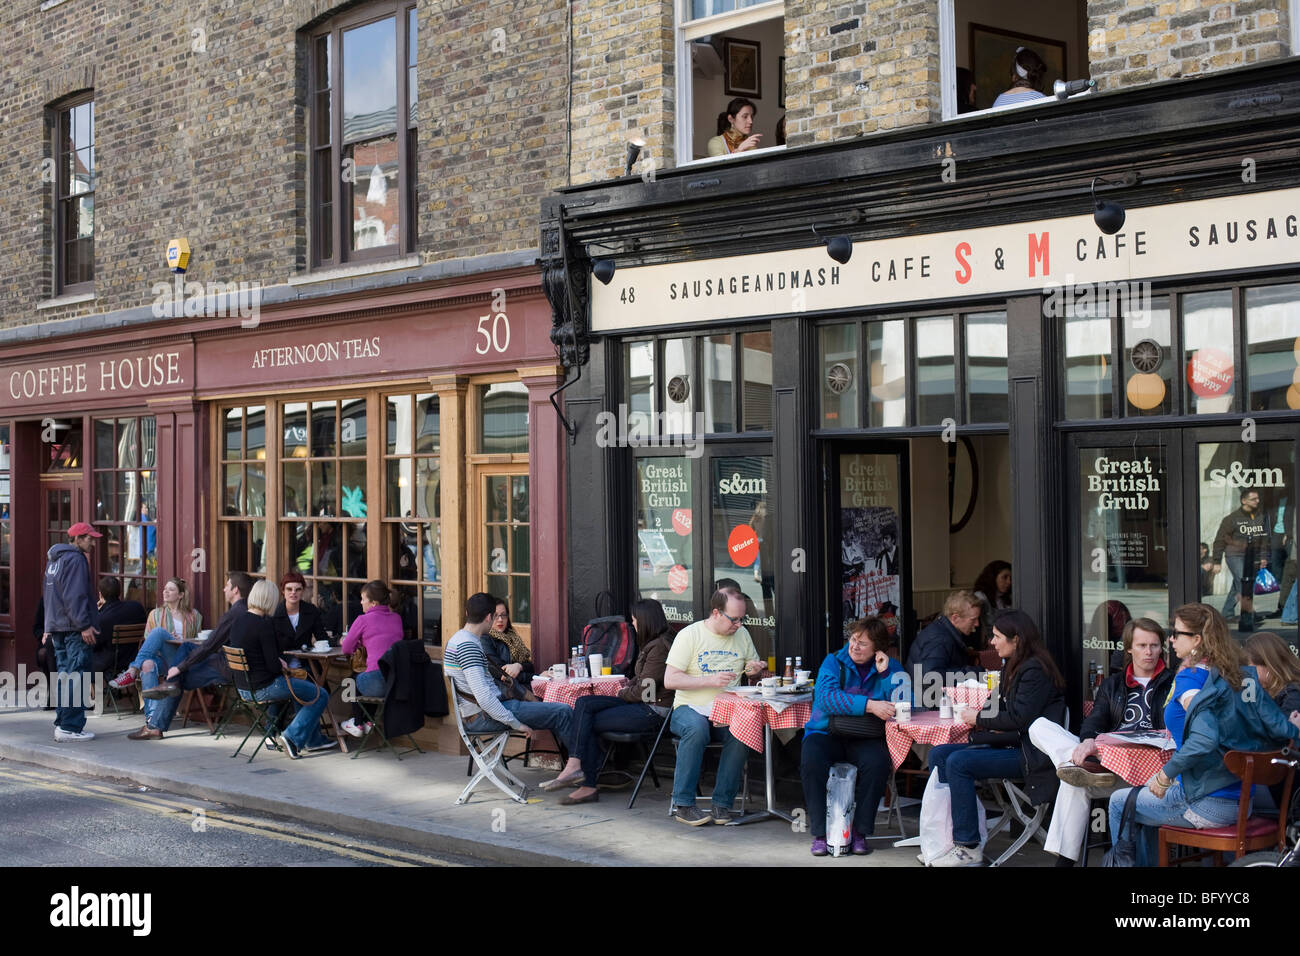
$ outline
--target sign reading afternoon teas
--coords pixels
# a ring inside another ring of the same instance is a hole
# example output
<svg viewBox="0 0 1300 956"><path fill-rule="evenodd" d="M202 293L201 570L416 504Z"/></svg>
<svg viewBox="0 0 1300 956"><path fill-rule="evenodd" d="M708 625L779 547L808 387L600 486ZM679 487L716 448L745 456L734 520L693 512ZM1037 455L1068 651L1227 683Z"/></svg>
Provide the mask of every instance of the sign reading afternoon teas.
<svg viewBox="0 0 1300 956"><path fill-rule="evenodd" d="M603 332L712 320L720 320L991 294L1043 291L1074 284L1145 280L1177 275L1202 274L1296 262L1300 243L1300 188L1128 210L1124 229L1110 237L1099 232L1089 212L1078 216L855 243L851 260L842 265L831 260L822 246L775 252L619 269L610 285L592 283L592 331Z"/></svg>

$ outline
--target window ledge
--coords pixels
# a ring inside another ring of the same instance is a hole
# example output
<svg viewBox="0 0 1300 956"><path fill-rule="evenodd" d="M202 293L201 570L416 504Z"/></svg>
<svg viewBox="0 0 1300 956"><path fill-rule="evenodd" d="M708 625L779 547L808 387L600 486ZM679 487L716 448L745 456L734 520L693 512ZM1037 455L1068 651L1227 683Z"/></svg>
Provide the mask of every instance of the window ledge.
<svg viewBox="0 0 1300 956"><path fill-rule="evenodd" d="M93 291L56 297L38 302L36 306L37 310L44 310L63 307L95 300L96 295Z"/></svg>
<svg viewBox="0 0 1300 956"><path fill-rule="evenodd" d="M744 159L750 157L785 151L788 146L785 144L749 150L742 153L727 154L720 156L709 156L697 158L677 164L678 169L695 166L701 166L714 165Z"/></svg>
<svg viewBox="0 0 1300 956"><path fill-rule="evenodd" d="M40 6L40 11L44 12L59 6L68 1L66 0L43 0Z"/></svg>
<svg viewBox="0 0 1300 956"><path fill-rule="evenodd" d="M403 257L358 265L339 267L299 274L290 276L286 282L291 286L302 286L355 278L418 267L423 263L419 254L412 254Z"/></svg>

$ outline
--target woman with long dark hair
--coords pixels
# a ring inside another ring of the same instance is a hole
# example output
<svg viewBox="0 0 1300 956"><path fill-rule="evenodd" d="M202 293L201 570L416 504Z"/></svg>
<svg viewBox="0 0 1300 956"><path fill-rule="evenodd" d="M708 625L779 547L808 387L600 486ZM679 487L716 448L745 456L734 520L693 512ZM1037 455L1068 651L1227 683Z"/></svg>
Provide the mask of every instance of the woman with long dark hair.
<svg viewBox="0 0 1300 956"><path fill-rule="evenodd" d="M996 614L1013 606L1011 564L1003 560L993 560L987 564L976 579L972 590L981 602L981 622L979 634L979 649L986 647L991 636L993 619Z"/></svg>
<svg viewBox="0 0 1300 956"><path fill-rule="evenodd" d="M517 699L531 700L531 683L536 673L529 647L513 628L506 601L493 597L496 603L490 631L481 637L480 641L489 664L501 670L501 682L512 684ZM490 666L490 673L496 673Z"/></svg>
<svg viewBox="0 0 1300 956"><path fill-rule="evenodd" d="M666 663L673 636L660 603L652 599L642 599L633 604L631 613L639 650L632 680L618 697L596 696L580 696L574 709L575 752L581 761L583 777L582 785L566 796L560 803L568 805L598 801L597 776L604 757L599 734L609 732L652 734L657 731L672 709L674 692L663 687ZM550 783L561 785L573 782L567 778L558 778Z"/></svg>
<svg viewBox="0 0 1300 956"><path fill-rule="evenodd" d="M719 114L717 121L717 135L707 143L707 154L711 156L722 156L758 148L762 138L761 134L752 133L753 123L757 113L756 105L748 98L738 97L731 100L724 111Z"/></svg>
<svg viewBox="0 0 1300 956"><path fill-rule="evenodd" d="M1047 70L1046 64L1036 52L1026 47L1018 47L1013 57L1010 67L1010 87L995 98L992 107L997 108L1044 98L1045 94L1041 90Z"/></svg>
<svg viewBox="0 0 1300 956"><path fill-rule="evenodd" d="M995 617L991 644L1006 662L1000 679L998 705L991 713L967 711L962 719L971 727L970 743L936 746L929 754L930 766L936 770L939 782L948 784L951 790L953 848L930 865L948 867L981 865L982 861L975 789L976 782L983 779L1024 778L1027 794L1034 804L1045 803L1054 797L1057 780L1051 760L1031 743L1028 727L1041 716L1064 727L1067 718L1063 695L1064 679L1044 644L1038 625L1022 610L1004 610Z"/></svg>

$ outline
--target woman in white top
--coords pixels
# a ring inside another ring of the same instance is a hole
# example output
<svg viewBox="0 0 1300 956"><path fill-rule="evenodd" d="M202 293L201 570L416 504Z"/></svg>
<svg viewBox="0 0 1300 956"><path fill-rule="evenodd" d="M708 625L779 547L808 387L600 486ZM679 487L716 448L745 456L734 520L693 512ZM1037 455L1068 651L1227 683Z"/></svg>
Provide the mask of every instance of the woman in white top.
<svg viewBox="0 0 1300 956"><path fill-rule="evenodd" d="M1010 74L1011 86L994 100L992 107L996 108L1044 98L1041 88L1047 69L1046 65L1037 53L1026 47L1019 47L1012 60Z"/></svg>

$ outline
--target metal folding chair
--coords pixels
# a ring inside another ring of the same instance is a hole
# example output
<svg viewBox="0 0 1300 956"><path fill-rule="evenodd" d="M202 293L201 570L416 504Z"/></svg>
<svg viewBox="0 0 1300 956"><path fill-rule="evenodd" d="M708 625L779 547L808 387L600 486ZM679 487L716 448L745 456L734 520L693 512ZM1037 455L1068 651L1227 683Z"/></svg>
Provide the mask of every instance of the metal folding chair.
<svg viewBox="0 0 1300 956"><path fill-rule="evenodd" d="M478 732L467 732L461 711L462 693L453 684L453 699L451 709L455 715L457 729L470 754L470 758L477 767L477 771L456 800L456 805L463 805L482 781L489 781L514 802L526 804L527 785L510 773L503 760L504 750L513 732L507 727L497 730Z"/></svg>
<svg viewBox="0 0 1300 956"><path fill-rule="evenodd" d="M141 703L140 690L138 682L125 690L115 692L106 679L103 683L105 701L112 709L118 719L133 716L140 709ZM126 647L134 648L137 653L144 636L145 624L116 625L113 630L113 636L111 644L114 648L114 667L121 653L117 648ZM131 700L132 705L129 710L123 710L119 705L117 698L118 694Z"/></svg>
<svg viewBox="0 0 1300 956"><path fill-rule="evenodd" d="M230 757L238 756L252 735L260 729L262 735L248 760L250 764L268 739L274 741L276 723L269 711L274 702L261 702L256 699L250 682L248 662L243 648L222 647L232 675L236 693L227 716L227 722L236 710L248 713L250 721L249 729L236 751ZM247 699L238 691L246 691L251 696Z"/></svg>
<svg viewBox="0 0 1300 956"><path fill-rule="evenodd" d="M365 723L369 724L369 728L363 735L350 757L355 760L365 750L367 742L377 735L380 742L377 751L390 749L400 762L403 754L424 753L411 734L405 735L412 746L408 750L397 751L383 729L383 716L386 697L367 697L357 696L354 701L363 712Z"/></svg>

